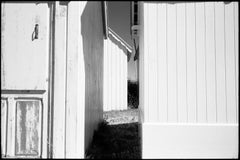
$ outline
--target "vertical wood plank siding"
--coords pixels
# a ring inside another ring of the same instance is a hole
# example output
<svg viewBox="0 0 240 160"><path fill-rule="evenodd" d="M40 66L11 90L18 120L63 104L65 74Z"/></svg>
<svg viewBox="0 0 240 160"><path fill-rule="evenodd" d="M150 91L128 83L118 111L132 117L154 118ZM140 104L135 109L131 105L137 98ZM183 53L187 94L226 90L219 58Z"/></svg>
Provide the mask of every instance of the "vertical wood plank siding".
<svg viewBox="0 0 240 160"><path fill-rule="evenodd" d="M128 49L123 45L122 45L120 41L113 32L109 31L109 36L107 40L104 40L104 96L103 109L104 111L119 110L126 110L127 108L127 51Z"/></svg>
<svg viewBox="0 0 240 160"><path fill-rule="evenodd" d="M141 9L140 20L140 109L145 122L158 122L167 123L174 122L201 123L237 123L238 119L238 82L239 78L238 61L238 2L232 2L228 3L220 2L200 2L178 3L149 3L145 2L140 5Z"/></svg>
<svg viewBox="0 0 240 160"><path fill-rule="evenodd" d="M54 84L54 102L53 125L53 158L84 158L86 150L90 144L94 132L102 118L103 96L103 34L101 8L101 2L56 2L55 15L55 21L54 48L55 52L54 61L54 75L55 79Z"/></svg>
<svg viewBox="0 0 240 160"><path fill-rule="evenodd" d="M53 111L54 113L53 121L59 121L53 125L53 146L57 146L53 148L53 157L65 157L65 105L65 100L66 94L65 90L66 78L66 41L67 13L67 6L65 5L59 5L59 2L56 2L55 11L55 40L56 38L55 45L56 47L54 48L56 53L54 57L55 63L55 67L54 76L57 81L54 84L54 106L58 106L56 110Z"/></svg>

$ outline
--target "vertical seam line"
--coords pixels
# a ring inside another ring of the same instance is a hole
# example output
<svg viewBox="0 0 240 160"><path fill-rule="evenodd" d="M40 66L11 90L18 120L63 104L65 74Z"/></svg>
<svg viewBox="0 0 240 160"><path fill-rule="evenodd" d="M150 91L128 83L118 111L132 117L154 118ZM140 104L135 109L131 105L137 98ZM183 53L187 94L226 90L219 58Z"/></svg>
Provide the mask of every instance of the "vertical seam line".
<svg viewBox="0 0 240 160"><path fill-rule="evenodd" d="M167 123L168 121L168 37L167 39L168 33L167 27L168 23L167 25L168 21L167 19L168 17L167 13L168 15L168 9L167 11L168 7L166 3L166 62L167 66L166 64L167 72L166 70L167 77L166 75L167 81Z"/></svg>
<svg viewBox="0 0 240 160"><path fill-rule="evenodd" d="M204 46L205 58L205 91L206 95L205 93L206 97L206 122L208 122L208 118L207 105L207 65L206 64L207 64L206 49L206 4L204 1Z"/></svg>
<svg viewBox="0 0 240 160"><path fill-rule="evenodd" d="M235 84L235 88L234 86L235 90L235 94L236 106L235 110L236 108L236 116L235 114L236 118L236 123L237 121L237 91L236 76L236 39L235 41L236 37L235 32L236 32L235 23L235 2L233 5L233 16L234 20L233 18L234 26L234 64L235 78L234 77Z"/></svg>
<svg viewBox="0 0 240 160"><path fill-rule="evenodd" d="M215 1L214 3L214 47L215 61L215 97L216 111L216 122L218 122L218 118L217 113L218 113L217 104L217 81L216 66L216 22L215 7Z"/></svg>
<svg viewBox="0 0 240 160"><path fill-rule="evenodd" d="M149 57L150 59L149 54L149 46L150 48L149 43L149 39L147 45L148 43L147 47L148 45L148 50L147 54L148 52L147 57L148 55L147 61L148 69L147 67L148 71L147 69L148 75L147 80L148 78L147 82L148 80L148 86L147 88L148 96L147 104L148 108L147 106L148 114L148 119L147 117L148 121L148 123L150 118L149 117ZM147 17L148 23L147 24L148 28L147 26L148 30L147 28L148 34L147 33L148 37L146 38L149 38L149 4L147 4Z"/></svg>
<svg viewBox="0 0 240 160"><path fill-rule="evenodd" d="M225 104L226 118L226 122L228 122L227 107L227 72L226 71L227 71L226 67L227 69L226 62L226 27L225 23L226 25L225 16L225 4L224 7L224 56L225 68L225 97L226 99Z"/></svg>
<svg viewBox="0 0 240 160"><path fill-rule="evenodd" d="M66 138L67 137L66 134L67 117L66 119L67 115L67 71L68 55L67 57L68 53L67 55L68 51L68 24L69 26L68 22L69 10L69 4L67 7L66 25L66 50L65 55L66 53L65 57L66 55L65 59L66 57L65 62L65 118L64 116L65 120L65 124L64 143L65 144L64 147L64 153L65 151L64 155L66 159L66 143L67 145L66 141L67 143Z"/></svg>
<svg viewBox="0 0 240 160"><path fill-rule="evenodd" d="M176 109L177 115L176 113L177 119L177 123L179 121L178 116L178 65L177 54L178 56L177 51L177 46L178 48L177 41L177 3L175 6L176 11L175 15L176 13Z"/></svg>
<svg viewBox="0 0 240 160"><path fill-rule="evenodd" d="M197 76L197 45L196 30L196 3L194 3L194 10L195 24L195 69L196 73L195 71L196 81L196 122L198 122L198 87L197 83L198 85Z"/></svg>
<svg viewBox="0 0 240 160"><path fill-rule="evenodd" d="M186 109L187 115L186 113L187 119L187 123L188 121L188 78L187 71L188 71L187 68L188 68L187 61L188 63L187 58L187 5L185 2L185 44L186 58Z"/></svg>
<svg viewBox="0 0 240 160"><path fill-rule="evenodd" d="M159 70L159 53L158 52L159 52L158 37L159 32L158 31L158 4L156 4L156 16L157 20L156 18L157 25L156 23L157 29L157 51L158 51L157 54L157 67ZM160 119L160 114L158 113L160 113L159 98L158 99L159 95L159 72L157 69L157 101L158 115L157 113L158 117L158 122Z"/></svg>

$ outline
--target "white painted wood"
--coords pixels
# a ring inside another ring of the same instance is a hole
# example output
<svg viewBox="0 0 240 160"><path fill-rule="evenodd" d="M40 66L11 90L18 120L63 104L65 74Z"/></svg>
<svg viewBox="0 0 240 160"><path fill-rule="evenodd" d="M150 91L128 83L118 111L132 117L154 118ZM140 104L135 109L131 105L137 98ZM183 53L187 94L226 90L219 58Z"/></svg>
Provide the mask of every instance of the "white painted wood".
<svg viewBox="0 0 240 160"><path fill-rule="evenodd" d="M144 27L143 36L144 40L143 41L144 46L143 51L144 55L143 56L143 76L144 80L143 84L144 96L145 97L143 105L144 109L144 121L149 121L149 81L149 62L149 49L150 45L149 41L148 36L150 32L149 25L150 20L149 13L149 4L145 3L143 7L144 13Z"/></svg>
<svg viewBox="0 0 240 160"><path fill-rule="evenodd" d="M158 53L157 48L158 43L157 42L157 36L155 36L155 35L157 31L157 20L156 22L157 16L157 6L154 4L149 3L148 6L151 11L149 15L153 20L149 21L149 23L148 24L150 33L149 31L148 37L152 37L147 39L149 44L150 44L148 50L148 65L151 70L148 70L148 79L152 82L147 85L149 85L148 87L151 92L148 93L149 100L148 102L148 106L152 106L148 108L149 110L149 121L157 121L158 112L157 93L157 89L155 89L157 86L157 58L156 58Z"/></svg>
<svg viewBox="0 0 240 160"><path fill-rule="evenodd" d="M127 64L127 51L132 52L130 51L132 50L125 46L125 45L116 33L109 28L108 39L104 41L104 102L103 107L104 105L104 111L119 110L126 110L127 108L127 74L126 70Z"/></svg>
<svg viewBox="0 0 240 160"><path fill-rule="evenodd" d="M197 62L196 60L197 66L197 70L196 68L197 74L197 99L197 122L201 123L205 123L207 122L206 103L206 75L205 70L206 72L206 66L205 62L206 58L205 45L205 12L204 3L196 3L196 18L196 52L196 56Z"/></svg>
<svg viewBox="0 0 240 160"><path fill-rule="evenodd" d="M55 14L55 19L53 25L54 37L54 69L53 74L54 80L53 115L53 134L53 144L51 144L47 131L48 121L48 95L47 91L48 87L48 74L50 64L49 59L49 11L49 7L47 3L32 3L7 3L0 5L4 9L2 19L3 28L2 30L3 36L1 37L4 41L2 50L5 54L1 54L1 62L5 62L1 66L1 71L4 81L1 88L8 89L22 89L43 90L44 94L4 94L2 97L8 98L10 109L8 115L9 126L7 129L8 134L7 138L7 156L12 158L15 154L15 125L16 97L31 98L40 98L43 102L42 135L42 158L47 158L48 152L48 147L53 150L53 158L84 158L86 150L90 144L94 131L97 127L98 123L102 120L103 94L103 26L100 2L56 2ZM33 31L35 23L39 23L39 39L31 40L31 35ZM24 72L20 78L18 73ZM19 64L20 68L16 68L17 64ZM34 63L24 63L30 61ZM13 68L16 71L12 72ZM24 158L24 155L19 157Z"/></svg>
<svg viewBox="0 0 240 160"><path fill-rule="evenodd" d="M177 19L176 17L177 23L177 61L178 75L177 79L178 83L177 85L178 89L177 88L178 100L178 121L181 122L187 122L187 97L186 92L187 86L186 79L187 75L186 73L187 69L186 62L186 27L185 8L185 4L183 3L178 3L180 4L176 4L177 10Z"/></svg>
<svg viewBox="0 0 240 160"><path fill-rule="evenodd" d="M54 50L56 54L55 53L54 60L55 64L54 65L54 95L53 100L54 104L53 113L54 117L53 118L53 152L53 156L54 158L58 158L65 157L65 109L66 79L66 40L67 16L67 5L59 5L59 2L56 2L55 11L55 34L54 32L55 38L54 36L55 42L55 46Z"/></svg>
<svg viewBox="0 0 240 160"><path fill-rule="evenodd" d="M38 139L39 144L33 143L38 146L36 154L32 155L33 158L40 157L47 158L47 145L48 113L48 98L49 64L49 22L50 16L48 3L43 3L37 4L32 2L26 3L6 3L1 6L4 9L2 19L3 28L2 30L3 36L1 37L3 41L2 56L3 67L1 70L3 81L1 88L5 91L1 96L8 99L9 112L8 113L8 125L7 132L9 133L6 138L7 142L7 157L24 157L31 152L28 147L28 152L22 151L18 152L24 155L17 155L16 146L17 142L15 138L20 136L20 132L17 132L15 124L16 117L16 98L23 97L30 100L36 98L41 100L44 108L41 112L41 118L38 124L40 128L37 132L41 140ZM36 23L39 25L39 34L38 39L32 39L34 36L33 32ZM35 94L28 93L20 94L27 90L36 90ZM33 144L29 135L28 134L29 141L27 141L25 146L29 146ZM30 114L28 117L30 117L30 123L34 116ZM41 93L37 90L42 90ZM27 113L33 113L32 111ZM23 128L19 129L23 131ZM32 131L27 133L33 133Z"/></svg>
<svg viewBox="0 0 240 160"><path fill-rule="evenodd" d="M222 2L216 2L215 5L215 19L216 25L215 23L216 41L216 83L217 89L216 87L217 93L217 118L218 122L223 123L224 123L227 121L226 110L227 105L226 102L226 75L225 70L226 72L225 58L227 53L225 51L225 28L224 7L224 3Z"/></svg>
<svg viewBox="0 0 240 160"><path fill-rule="evenodd" d="M139 21L141 25L139 27L139 53L143 53L144 51L144 22L144 18L143 18L145 14L144 13L143 4L144 6L143 2L139 2ZM144 96L144 87L143 89L144 84L144 80L143 76L144 72L143 58L144 54L139 54L139 97L142 97ZM143 97L142 99L139 98L139 121L141 124L144 120L143 121L144 116L143 112L144 108L144 101ZM140 133L141 135L141 132Z"/></svg>
<svg viewBox="0 0 240 160"><path fill-rule="evenodd" d="M176 30L176 5L167 4L167 46L168 62L167 60L168 68L168 122L176 122L178 121L177 104L177 59L176 54L177 56Z"/></svg>
<svg viewBox="0 0 240 160"><path fill-rule="evenodd" d="M225 40L226 50L225 48L226 54L226 79L227 87L226 91L227 95L227 121L231 123L236 123L236 113L235 115L236 109L236 102L235 97L236 99L235 93L236 95L235 88L236 90L235 83L235 69L234 62L235 64L234 47L234 16L233 3L230 3L225 5L225 34L226 38Z"/></svg>
<svg viewBox="0 0 240 160"><path fill-rule="evenodd" d="M140 2L140 29L139 33L140 47L140 99L140 114L142 145L142 158L231 158L238 157L238 140L237 133L238 125L237 121L238 117L238 67L238 28L238 9L235 2L226 3L222 2L176 2L172 3L166 2ZM157 115L152 111L158 111Z"/></svg>
<svg viewBox="0 0 240 160"><path fill-rule="evenodd" d="M79 53L78 66L80 67L78 71L78 93L81 98L78 102L78 111L80 116L77 116L79 122L84 122L77 125L79 131L78 131L76 135L76 139L79 139L79 142L76 142L76 152L78 152L79 157L83 157L90 144L92 140L93 134L102 118L103 108L103 66L103 58L104 54L103 51L104 47L103 36L103 27L101 7L101 2L74 2L79 4L80 10L80 15L76 15L75 20L76 22L81 17L79 22L81 25L78 33L79 41ZM78 151L80 146L82 151ZM82 135L80 138L78 132ZM73 13L77 13L74 10ZM73 6L76 4L72 4Z"/></svg>
<svg viewBox="0 0 240 160"><path fill-rule="evenodd" d="M7 116L8 110L7 99L1 99L1 156L5 157L4 156L6 155L7 145L7 140L6 142L7 138L6 140L7 136Z"/></svg>
<svg viewBox="0 0 240 160"><path fill-rule="evenodd" d="M80 132L78 128L84 126L84 121L78 121L77 118L79 116L78 107L81 107L78 102L79 90L84 86L80 86L79 79L79 70L80 70L79 66L80 60L79 56L81 55L83 48L79 45L81 37L78 35L81 35L81 30L79 17L81 17L81 13L84 8L80 7L86 3L75 2L71 2L68 4L67 23L68 27L67 28L67 59L66 63L67 67L66 72L67 70L66 77L67 75L66 84L66 123L66 128L65 151L66 157L71 158L84 157L84 144L82 144L80 148L77 148L78 143L80 143L77 138L79 136L84 136L84 133Z"/></svg>
<svg viewBox="0 0 240 160"><path fill-rule="evenodd" d="M238 158L238 124L200 124L190 123L186 124L172 123L145 123L141 125L144 132L142 132L142 148L143 146L142 154L142 158Z"/></svg>
<svg viewBox="0 0 240 160"><path fill-rule="evenodd" d="M234 31L235 31L234 35L235 41L234 39L235 45L234 43L235 53L234 51L235 55L235 75L236 73L235 79L236 77L235 81L236 87L235 85L236 89L236 99L235 97L236 101L236 120L238 123L239 117L239 112L238 114L239 110L239 37L237 36L239 33L239 28L238 13L239 13L238 6L239 5L238 2L235 2L234 5Z"/></svg>
<svg viewBox="0 0 240 160"><path fill-rule="evenodd" d="M206 20L206 68L207 88L207 120L209 123L213 123L216 122L216 88L215 84L216 80L215 73L215 42L214 35L215 37L215 32L214 27L215 29L214 8L214 3L210 2L206 3L205 2Z"/></svg>
<svg viewBox="0 0 240 160"><path fill-rule="evenodd" d="M195 37L196 35L195 14L195 3L186 3L186 8L187 34L186 39L187 37L187 85L188 105L188 122L196 122L197 118L197 111L196 86L196 77L197 73L196 66L196 41Z"/></svg>
<svg viewBox="0 0 240 160"><path fill-rule="evenodd" d="M14 127L15 129L15 118L14 113L15 115L16 110L15 106L16 104L12 96L10 98L8 95L8 106L10 106L12 107L9 107L8 120L8 126L7 133L8 131L7 142L7 157L10 157L14 155L15 153L14 154L15 148L14 143L15 132Z"/></svg>
<svg viewBox="0 0 240 160"><path fill-rule="evenodd" d="M57 39L55 43L55 54L59 54L55 58L56 62L55 67L55 77L62 76L62 77L54 81L55 86L60 88L55 88L55 90L61 90L61 93L55 94L55 101L54 105L55 113L61 111L64 113L59 113L55 115L54 120L55 127L53 132L55 131L53 142L53 158L85 158L85 153L91 142L94 130L97 129L97 125L102 119L103 95L103 44L103 33L101 11L101 4L98 2L70 2L66 3L56 4L56 11L55 28L56 26L55 35ZM64 104L56 105L61 102ZM61 122L64 124L57 124L55 124ZM60 119L61 116L66 118Z"/></svg>
<svg viewBox="0 0 240 160"><path fill-rule="evenodd" d="M223 38L226 31L223 24L224 22L224 12L223 7L231 4L220 2L201 2L197 3L143 3L145 20L141 27L143 28L144 45L143 50L145 63L142 64L144 69L140 69L147 81L143 85L146 89L145 104L144 106L146 115L150 117L149 121L157 121L164 122L164 119L174 122L178 121L205 123L210 122L226 122L226 89L229 88L225 85L227 76L225 76L225 50L224 43L231 39L231 43L229 42L231 52L231 56L228 60L232 62L230 68L232 91L228 93L234 99L237 91L235 85L235 71L234 66L236 62L233 61L234 53L234 27L231 27L227 32L231 32L231 38ZM238 108L232 107L229 114L233 115ZM229 17L233 20L229 23L234 26L233 15L233 11ZM233 99L230 103L235 103Z"/></svg>
<svg viewBox="0 0 240 160"><path fill-rule="evenodd" d="M42 3L37 5L34 3L4 3L4 15L2 18L3 22L2 23L3 26L1 31L3 35L2 36L2 42L1 49L4 54L0 57L2 58L1 62L3 62L1 75L2 79L1 88L4 89L45 89L48 87L46 85L48 69L48 64L49 38L49 9L46 3ZM39 24L39 35L38 39L32 40L35 24ZM29 83L24 83L27 81Z"/></svg>
<svg viewBox="0 0 240 160"><path fill-rule="evenodd" d="M161 21L157 20L157 25L158 27L157 32L158 40L157 49L158 53L156 58L158 59L158 64L157 68L158 68L157 72L158 76L158 112L159 116L157 117L159 118L158 120L162 122L166 122L167 120L167 96L166 92L167 88L167 64L166 57L167 59L166 46L166 4L158 4L157 13L157 18L160 19L161 19Z"/></svg>

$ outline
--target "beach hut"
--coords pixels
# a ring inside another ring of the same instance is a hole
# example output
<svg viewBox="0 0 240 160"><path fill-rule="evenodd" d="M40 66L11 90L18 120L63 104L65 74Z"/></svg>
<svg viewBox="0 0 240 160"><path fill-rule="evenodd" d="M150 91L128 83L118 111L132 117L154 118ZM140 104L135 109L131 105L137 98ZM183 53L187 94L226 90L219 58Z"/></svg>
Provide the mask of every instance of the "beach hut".
<svg viewBox="0 0 240 160"><path fill-rule="evenodd" d="M106 2L88 2L84 1L48 2L22 2L5 2L1 3L1 158L84 158L86 150L90 144L94 131L97 127L98 123L102 121L103 103L103 62L104 38L107 38L107 33Z"/></svg>
<svg viewBox="0 0 240 160"><path fill-rule="evenodd" d="M128 58L130 58L132 51L132 47L125 42L121 37L110 28L108 28L108 38L104 40L104 88L103 109L104 111L121 110L125 110L128 108L127 95L127 77L128 73L127 68Z"/></svg>
<svg viewBox="0 0 240 160"><path fill-rule="evenodd" d="M139 39L139 57L140 111L142 150L142 158L237 158L239 155L238 151L239 143L238 133L239 117L239 92L238 88L239 76L239 48L238 2L186 2L167 1L163 2L132 2L132 31L133 37L137 42Z"/></svg>

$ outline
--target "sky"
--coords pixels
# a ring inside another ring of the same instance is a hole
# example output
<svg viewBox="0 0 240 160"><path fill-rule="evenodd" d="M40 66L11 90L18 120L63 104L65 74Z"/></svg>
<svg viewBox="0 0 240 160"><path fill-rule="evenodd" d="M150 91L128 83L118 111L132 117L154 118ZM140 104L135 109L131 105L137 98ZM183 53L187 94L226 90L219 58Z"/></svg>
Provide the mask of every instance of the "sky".
<svg viewBox="0 0 240 160"><path fill-rule="evenodd" d="M107 1L108 13L108 24L111 29L116 33L126 42L131 46L133 47L133 43L131 39L130 30L130 1ZM135 81L137 80L137 74L136 61L133 61L133 59L134 55L132 55L130 60L128 63L128 79Z"/></svg>

